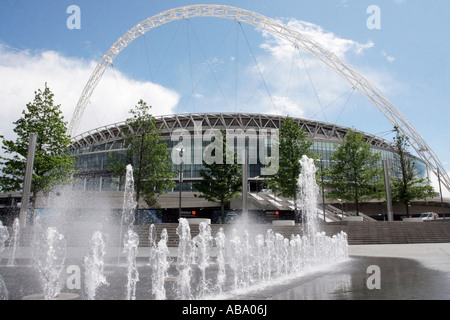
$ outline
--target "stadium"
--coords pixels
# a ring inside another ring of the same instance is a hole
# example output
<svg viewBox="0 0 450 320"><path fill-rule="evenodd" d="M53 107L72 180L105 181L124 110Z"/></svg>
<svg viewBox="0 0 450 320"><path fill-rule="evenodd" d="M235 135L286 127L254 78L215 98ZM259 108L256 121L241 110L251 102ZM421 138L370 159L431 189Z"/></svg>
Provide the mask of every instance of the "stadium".
<svg viewBox="0 0 450 320"><path fill-rule="evenodd" d="M156 117L156 125L167 144L172 160L174 170L178 172L178 177L174 179L176 184L175 188L159 196L157 208L146 208L144 202L140 202L140 223L145 224L155 219L161 222L172 222L179 218L179 201L181 196L181 212L183 216L209 218L216 223L220 210L219 203L210 202L200 197L194 185L201 180L200 172L203 166L194 160L194 155L200 144L202 154L208 144L203 141L197 146L193 138L190 142L192 151L188 157L183 158L183 168L182 189L180 194L179 160L175 159L180 141L180 132L203 135L213 129L244 133L248 137L253 133L267 132L266 145L270 143L270 132L280 128L286 117L277 115L232 113L182 114ZM124 184L119 182L107 168L108 159L112 153L124 153L124 134L127 124L123 122L94 129L73 138L70 152L76 159L76 171L75 182L69 187L71 192L77 194L73 198L85 200L76 202L77 210L110 210L117 213L122 209ZM252 162L250 137L244 147L249 152L248 171L248 207L250 214L265 221L273 219L291 219L294 214L293 200L275 196L266 188L265 177L262 173L265 166L261 157L254 156ZM323 165L327 167L331 155L345 136L349 128L311 120L294 118L313 143L311 150L323 161ZM385 139L360 131L364 135L373 152L380 152L382 160L387 160L392 175L399 174L399 165L393 144ZM351 203L330 203L325 199L323 205L326 221L334 221L340 213L351 215L354 208ZM366 215L379 220L387 219L384 201L374 201L363 205L361 211ZM427 166L423 161L413 155L409 155L414 162L415 174L420 178L427 178L429 173ZM229 217L239 215L242 205L242 198L238 197L230 202L226 208ZM420 201L413 204L411 213L419 214L423 211L432 211L430 207L424 208L426 202ZM394 217L398 220L406 214L403 206L394 207ZM37 207L45 208L44 198L37 202ZM242 145L236 143L234 147L237 153ZM262 145L258 143L258 155ZM429 201L427 206L432 206L433 202Z"/></svg>
<svg viewBox="0 0 450 320"><path fill-rule="evenodd" d="M401 112L378 91L370 82L322 45L284 24L250 11L222 5L194 5L165 11L138 24L117 40L106 53L93 72L81 95L71 120L68 132L72 139L70 154L76 158L76 175L65 200L65 206L87 214L98 212L120 212L123 202L123 186L106 167L110 154L124 153L124 135L126 123L122 122L90 130L82 134L75 135L82 120L84 111L95 88L106 70L123 49L136 39L152 29L173 21L198 17L210 17L230 19L259 28L285 40L314 57L336 72L357 91L366 96L371 104L386 117L391 124L400 128L401 133L410 138L409 142L417 155L408 155L414 160L416 177L427 178L431 172L440 176L445 186L449 187L450 181L441 163L429 146ZM256 147L251 145L237 145L234 151L241 152L243 148L249 153L248 178L248 208L251 213L260 217L265 221L272 219L291 219L293 214L293 200L274 196L266 187L264 171L267 167L263 155L270 147L270 132L280 128L285 117L277 115L241 113L204 113L200 114L179 114L156 117L157 125L167 143L175 171L182 169L182 177L175 178L176 186L158 198L158 208L146 208L143 202L138 207L146 209L139 213L142 225L155 220L163 222L175 222L180 215L212 218L212 222L217 222L218 203L209 202L200 197L194 185L201 181L202 162L197 161L196 154L203 154L208 142L203 140L198 145L195 139L196 135L206 136L209 130L225 129L245 133L251 142L256 134ZM327 166L331 155L342 140L349 128L313 120L294 118L313 142L312 150L322 160L321 165ZM400 174L393 143L369 133L362 132L373 151L381 154L382 160L386 160L393 176ZM330 203L322 196L323 220L333 220L352 213L355 209L352 203ZM443 212L448 203L438 198L411 202L410 214L415 216L424 212ZM383 200L363 204L361 211L367 219L386 220L386 206ZM194 135L188 158L184 155L182 167L177 161L180 133ZM40 195L36 200L36 208L44 214L53 198L64 198L64 190L52 195ZM13 208L21 201L21 192L1 195L2 207ZM229 216L236 216L242 208L243 199L236 198L227 205ZM394 206L394 220L400 220L406 213L404 207ZM327 191L322 189L322 195Z"/></svg>

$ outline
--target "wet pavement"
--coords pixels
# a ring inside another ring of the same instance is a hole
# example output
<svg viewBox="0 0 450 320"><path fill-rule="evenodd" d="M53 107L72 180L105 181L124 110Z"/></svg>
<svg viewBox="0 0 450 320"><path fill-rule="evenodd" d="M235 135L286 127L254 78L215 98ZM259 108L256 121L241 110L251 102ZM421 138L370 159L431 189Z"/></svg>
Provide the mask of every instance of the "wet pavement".
<svg viewBox="0 0 450 320"><path fill-rule="evenodd" d="M450 244L423 244L419 245L392 245L350 246L350 260L338 264L272 285L225 297L231 300L450 300ZM29 295L38 293L40 289L36 270L30 267L8 267L0 264L0 274L3 278L9 293L9 300L17 300ZM126 276L126 270L125 266L117 267L112 264L105 267L106 275L109 285L104 287L99 290L98 298L108 300L123 300L125 296ZM153 299L151 289L147 284L151 282L150 275L150 267L146 265L145 250L141 250L139 259L140 263L140 278L137 284L136 298L140 300ZM174 278L167 278L166 283L168 299L175 299L174 286ZM81 299L81 290L62 290L76 295ZM213 274L218 271L213 268L209 271Z"/></svg>
<svg viewBox="0 0 450 320"><path fill-rule="evenodd" d="M287 284L280 286L274 286L261 291L235 297L237 299L263 300L267 299L282 300L446 300L450 299L450 274L440 271L427 268L419 262L410 259L378 257L351 257L348 261L340 264L328 270L301 277ZM379 286L375 288L375 272L367 268L371 266L379 266Z"/></svg>

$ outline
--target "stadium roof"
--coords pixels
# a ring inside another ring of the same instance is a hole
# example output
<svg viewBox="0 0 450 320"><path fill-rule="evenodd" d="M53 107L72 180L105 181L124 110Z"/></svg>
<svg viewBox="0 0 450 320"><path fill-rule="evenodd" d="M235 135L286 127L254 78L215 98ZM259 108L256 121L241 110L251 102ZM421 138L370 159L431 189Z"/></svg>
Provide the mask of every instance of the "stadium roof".
<svg viewBox="0 0 450 320"><path fill-rule="evenodd" d="M249 113L190 113L188 114L179 114L159 116L155 116L157 127L165 134L170 134L176 129L183 128L181 129L193 130L194 126L194 122L201 122L203 130L216 128L231 129L240 128L246 130L250 128L257 129L279 129L282 123L287 116ZM124 139L126 134L129 130L138 132L140 128L129 128L125 121L109 125L96 128L76 136L72 140L72 149L84 148L99 145ZM350 128L333 124L300 118L293 118L309 136L313 140L334 141L338 142L342 140ZM374 147L389 149L393 149L393 144L385 139L361 131L357 131L364 134L368 142Z"/></svg>

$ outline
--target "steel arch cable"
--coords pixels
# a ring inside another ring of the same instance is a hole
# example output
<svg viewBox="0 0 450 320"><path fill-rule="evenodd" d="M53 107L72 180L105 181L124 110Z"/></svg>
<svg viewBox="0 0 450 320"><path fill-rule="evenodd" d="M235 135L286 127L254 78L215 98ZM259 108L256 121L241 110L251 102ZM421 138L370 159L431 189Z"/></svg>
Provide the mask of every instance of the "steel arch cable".
<svg viewBox="0 0 450 320"><path fill-rule="evenodd" d="M212 5L190 5L168 10L155 15L139 23L128 31L114 43L101 60L90 77L80 97L69 126L69 135L74 136L82 118L84 110L96 86L107 68L114 60L117 55L130 43L150 30L167 23L177 20L196 17L214 17L234 20L257 27L292 43L302 50L310 54L334 70L357 90L365 96L390 122L393 126L397 126L401 132L410 138L411 145L417 153L428 165L435 174L439 172L446 188L450 191L450 179L443 166L435 153L410 122L381 92L359 73L317 42L298 31L285 25L281 22L251 11L231 6L210 4Z"/></svg>

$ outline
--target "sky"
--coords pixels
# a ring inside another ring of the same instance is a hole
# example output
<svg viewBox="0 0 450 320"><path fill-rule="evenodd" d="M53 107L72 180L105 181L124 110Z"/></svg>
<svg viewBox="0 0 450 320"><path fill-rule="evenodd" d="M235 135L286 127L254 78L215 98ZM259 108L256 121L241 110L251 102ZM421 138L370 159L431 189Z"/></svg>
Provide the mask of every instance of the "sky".
<svg viewBox="0 0 450 320"><path fill-rule="evenodd" d="M362 94L356 91L334 71L308 54L279 38L248 25L225 19L201 17L170 22L151 30L131 43L119 54L100 80L83 115L77 134L102 126L125 120L130 109L142 98L151 106L154 115L200 112L258 112L302 117L355 128L388 139L392 139L392 125ZM212 1L202 0L201 3L223 4L250 10L281 22L318 42L351 66L378 88L407 118L436 153L446 170L450 171L450 131L447 126L450 119L449 88L450 0L368 0L232 0ZM66 121L70 121L81 93L97 64L112 45L130 29L139 23L163 11L196 3L196 1L152 0L23 0L0 0L0 134L9 139L14 139L13 124L20 116L27 103L33 100L35 91L47 85L55 95L55 103L61 105ZM373 4L379 8L378 13L368 10ZM79 8L79 14L71 10L73 4Z"/></svg>

